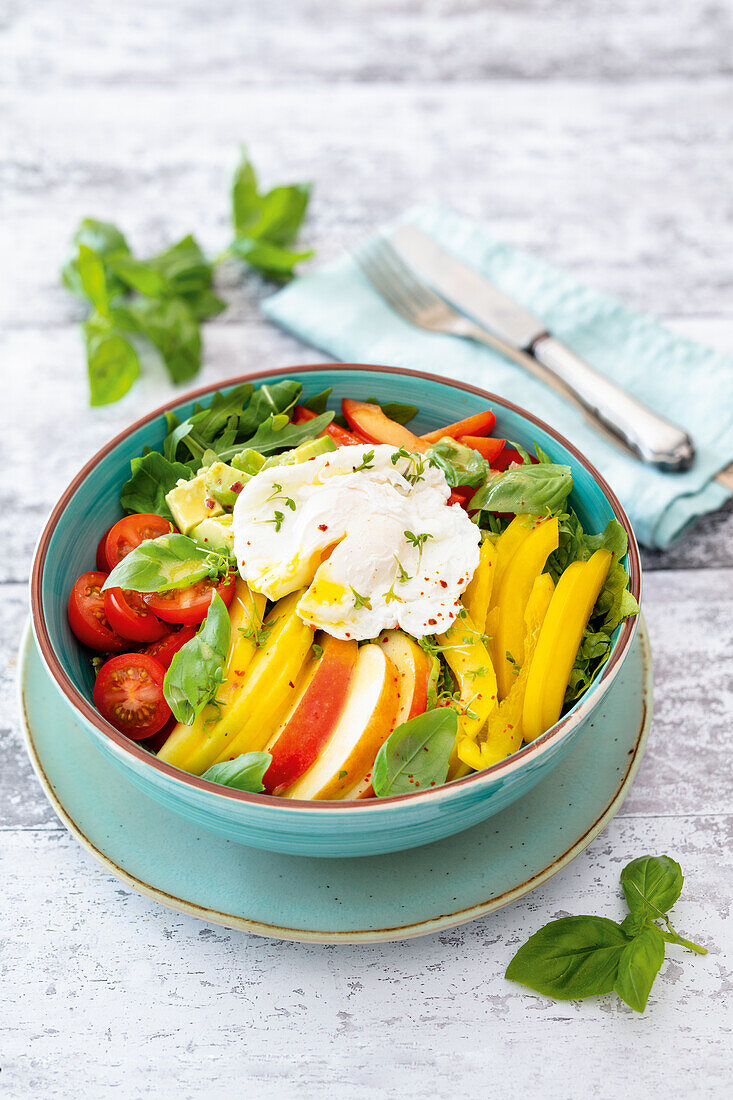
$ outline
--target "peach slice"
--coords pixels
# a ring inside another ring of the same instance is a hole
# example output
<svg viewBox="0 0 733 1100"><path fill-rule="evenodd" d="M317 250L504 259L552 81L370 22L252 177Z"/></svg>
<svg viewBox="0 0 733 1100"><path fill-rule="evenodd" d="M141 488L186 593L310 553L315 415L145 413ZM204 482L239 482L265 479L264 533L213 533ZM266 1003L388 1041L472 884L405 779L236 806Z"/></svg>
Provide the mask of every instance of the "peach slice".
<svg viewBox="0 0 733 1100"><path fill-rule="evenodd" d="M416 436L405 427L387 417L377 405L345 398L342 401L342 411L351 429L360 433L371 442L405 448L408 452L425 452L428 448L428 443Z"/></svg>
<svg viewBox="0 0 733 1100"><path fill-rule="evenodd" d="M361 778L370 770L377 752L394 728L400 704L399 673L391 660L380 646L372 643L360 646L343 712L330 740L312 767L284 793L287 798L313 800L330 800L342 798L344 793L353 787L355 777Z"/></svg>
<svg viewBox="0 0 733 1100"><path fill-rule="evenodd" d="M268 746L273 759L264 777L265 792L273 793L294 783L315 763L320 753L330 740L344 707L358 654L358 643L354 640L348 641L326 636L322 654L309 678L299 699Z"/></svg>

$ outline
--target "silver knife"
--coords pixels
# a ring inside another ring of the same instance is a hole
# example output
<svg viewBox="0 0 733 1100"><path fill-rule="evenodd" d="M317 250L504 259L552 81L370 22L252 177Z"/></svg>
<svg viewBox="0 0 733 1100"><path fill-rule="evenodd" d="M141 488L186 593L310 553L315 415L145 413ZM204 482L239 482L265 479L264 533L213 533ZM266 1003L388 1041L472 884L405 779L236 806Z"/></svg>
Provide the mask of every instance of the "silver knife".
<svg viewBox="0 0 733 1100"><path fill-rule="evenodd" d="M405 225L393 230L392 242L415 272L456 308L476 321L488 334L488 342L529 370L578 406L592 425L612 441L645 462L669 471L681 471L689 467L695 456L694 444L687 433L654 412L586 363L569 348L549 333L542 322L502 292L488 280L437 244L434 240L413 226Z"/></svg>

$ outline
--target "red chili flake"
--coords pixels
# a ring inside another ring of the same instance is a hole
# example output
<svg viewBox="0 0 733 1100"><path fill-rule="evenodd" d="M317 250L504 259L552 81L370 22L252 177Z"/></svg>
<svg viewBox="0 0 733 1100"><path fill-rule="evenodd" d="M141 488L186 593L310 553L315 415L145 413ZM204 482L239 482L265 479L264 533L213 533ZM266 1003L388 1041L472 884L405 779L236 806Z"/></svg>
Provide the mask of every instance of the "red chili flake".
<svg viewBox="0 0 733 1100"><path fill-rule="evenodd" d="M210 510L215 507L216 503L213 499L209 498L205 498L205 507Z"/></svg>
<svg viewBox="0 0 733 1100"><path fill-rule="evenodd" d="M291 681L289 681L289 686L291 689L294 688L294 683Z"/></svg>
<svg viewBox="0 0 733 1100"><path fill-rule="evenodd" d="M351 636L352 635L348 632L346 632L345 636L347 637L345 638L350 638Z"/></svg>
<svg viewBox="0 0 733 1100"><path fill-rule="evenodd" d="M439 580L441 581L439 582L442 588L447 588L447 582L443 580Z"/></svg>
<svg viewBox="0 0 733 1100"><path fill-rule="evenodd" d="M437 624L437 620L435 618L432 618L428 619L428 625L429 625L433 626Z"/></svg>
<svg viewBox="0 0 733 1100"><path fill-rule="evenodd" d="M426 744L425 746L423 746L424 751L429 752L429 748Z"/></svg>
<svg viewBox="0 0 733 1100"><path fill-rule="evenodd" d="M235 677L236 676L241 677L245 675L245 670L234 670Z"/></svg>
<svg viewBox="0 0 733 1100"><path fill-rule="evenodd" d="M244 485L240 482L235 482L230 486L230 490L238 494L242 489Z"/></svg>
<svg viewBox="0 0 733 1100"><path fill-rule="evenodd" d="M324 524L319 524L318 527L319 530L324 532L328 529L328 525Z"/></svg>

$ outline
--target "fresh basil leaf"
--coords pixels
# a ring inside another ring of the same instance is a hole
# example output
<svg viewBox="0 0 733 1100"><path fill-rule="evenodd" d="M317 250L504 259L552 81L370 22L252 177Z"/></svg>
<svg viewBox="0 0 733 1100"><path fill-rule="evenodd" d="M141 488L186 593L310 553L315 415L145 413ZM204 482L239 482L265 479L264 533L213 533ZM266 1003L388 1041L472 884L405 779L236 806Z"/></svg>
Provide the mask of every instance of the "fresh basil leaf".
<svg viewBox="0 0 733 1100"><path fill-rule="evenodd" d="M209 768L201 777L215 783L251 793L261 793L264 789L263 778L272 761L272 754L268 752L249 752L233 759L216 764Z"/></svg>
<svg viewBox="0 0 733 1100"><path fill-rule="evenodd" d="M293 251L267 241L248 238L235 239L229 246L229 250L232 255L256 268L269 278L283 279L292 275L296 264L311 258L314 254L312 250Z"/></svg>
<svg viewBox="0 0 733 1100"><path fill-rule="evenodd" d="M121 504L124 511L142 513L154 513L172 520L172 515L165 499L167 493L182 479L190 479L192 471L180 462L170 461L155 450L131 461L131 476L121 489Z"/></svg>
<svg viewBox="0 0 733 1100"><path fill-rule="evenodd" d="M505 974L506 978L557 999L569 1000L607 993L613 990L617 979L621 955L630 942L618 924L605 918L593 916L569 916L550 922L533 935L519 950L510 962Z"/></svg>
<svg viewBox="0 0 733 1100"><path fill-rule="evenodd" d="M628 907L632 914L653 919L665 914L670 910L680 896L684 881L680 865L669 856L642 856L626 865L621 873L621 884Z"/></svg>
<svg viewBox="0 0 733 1100"><path fill-rule="evenodd" d="M184 297L191 295L195 296L208 289L212 281L212 268L194 237L189 234L172 246L146 261L147 266L158 273L165 282L168 294Z"/></svg>
<svg viewBox="0 0 733 1100"><path fill-rule="evenodd" d="M106 314L109 308L111 295L108 287L104 264L101 258L92 250L82 244L79 247L77 267L80 284L85 295L99 313Z"/></svg>
<svg viewBox="0 0 733 1100"><path fill-rule="evenodd" d="M81 297L87 296L79 273L79 250L81 246L94 253L104 263L114 257L128 255L130 250L124 237L117 227L111 224L93 219L83 219L73 238L74 254L62 269L62 281L69 290ZM121 282L108 274L108 288L110 295L117 293L124 288Z"/></svg>
<svg viewBox="0 0 733 1100"><path fill-rule="evenodd" d="M326 411L327 401L332 391L332 387L328 387L319 393L307 399L302 402L303 406L316 414L320 414Z"/></svg>
<svg viewBox="0 0 733 1100"><path fill-rule="evenodd" d="M194 317L200 322L218 315L228 307L226 302L209 289L205 289L199 292L186 295L185 299Z"/></svg>
<svg viewBox="0 0 733 1100"><path fill-rule="evenodd" d="M109 262L109 269L129 288L149 297L162 297L170 292L170 288L164 276L147 262L128 255L112 258Z"/></svg>
<svg viewBox="0 0 733 1100"><path fill-rule="evenodd" d="M428 451L429 463L443 471L449 486L453 487L461 485L478 486L483 483L490 471L489 463L475 450L452 440L445 439L431 445Z"/></svg>
<svg viewBox="0 0 733 1100"><path fill-rule="evenodd" d="M118 330L110 325L105 325L103 319L96 315L82 325L85 339L91 404L98 407L118 400L129 390L139 374L139 362L137 352Z"/></svg>
<svg viewBox="0 0 733 1100"><path fill-rule="evenodd" d="M665 957L665 943L661 932L655 925L648 925L624 948L619 959L617 975L614 988L618 996L635 1011L642 1013L645 1009L651 988Z"/></svg>
<svg viewBox="0 0 733 1100"><path fill-rule="evenodd" d="M174 382L187 381L199 372L201 361L201 337L198 323L186 303L181 298L140 301L129 308L138 323L140 330L157 348Z"/></svg>
<svg viewBox="0 0 733 1100"><path fill-rule="evenodd" d="M545 515L562 511L573 484L570 467L566 465L541 463L524 465L503 471L491 471L484 484L472 497L471 508L495 512L506 512L518 514Z"/></svg>
<svg viewBox="0 0 733 1100"><path fill-rule="evenodd" d="M177 651L165 676L163 686L164 696L177 720L190 726L213 697L223 681L223 672L229 649L231 628L228 610L220 596L215 592L204 621L198 633Z"/></svg>
<svg viewBox="0 0 733 1100"><path fill-rule="evenodd" d="M243 149L240 162L235 172L232 190L232 212L236 238L249 238L254 241L266 241L274 245L287 246L296 239L307 209L311 190L311 184L300 184L276 187L264 194L260 193L255 169Z"/></svg>
<svg viewBox="0 0 733 1100"><path fill-rule="evenodd" d="M408 404L393 402L381 403L374 397L366 398L366 403L378 405L384 414L390 419L402 425L408 424L418 413L418 407Z"/></svg>
<svg viewBox="0 0 733 1100"><path fill-rule="evenodd" d="M207 577L214 577L228 569L230 564L227 557L201 546L186 536L175 532L144 541L127 554L110 573L103 586L103 590L119 587L139 592L161 592L188 587Z"/></svg>
<svg viewBox="0 0 733 1100"><path fill-rule="evenodd" d="M417 716L397 727L382 745L375 759L371 783L378 798L432 788L445 782L458 728L458 717L456 711L447 707L442 707Z"/></svg>
<svg viewBox="0 0 733 1100"><path fill-rule="evenodd" d="M293 424L282 414L272 416L260 426L254 436L247 441L247 449L255 450L262 454L272 454L283 449L291 449L318 436L333 420L333 412L327 412L301 424ZM243 448L234 446L219 452L219 456L224 462L234 458Z"/></svg>

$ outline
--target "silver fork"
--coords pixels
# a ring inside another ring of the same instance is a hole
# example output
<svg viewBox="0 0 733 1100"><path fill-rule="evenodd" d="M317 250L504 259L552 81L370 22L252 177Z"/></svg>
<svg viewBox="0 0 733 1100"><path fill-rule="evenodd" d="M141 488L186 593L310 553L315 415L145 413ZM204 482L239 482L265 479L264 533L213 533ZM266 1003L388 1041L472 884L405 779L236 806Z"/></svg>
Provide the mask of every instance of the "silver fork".
<svg viewBox="0 0 733 1100"><path fill-rule="evenodd" d="M580 399L574 390L555 373L545 368L535 357L500 339L456 310L417 277L385 236L377 236L357 247L353 253L354 259L376 290L395 311L409 323L429 331L471 339L489 346L520 365L575 406L596 431L614 445L633 457L639 457L617 434L608 429L599 416Z"/></svg>

